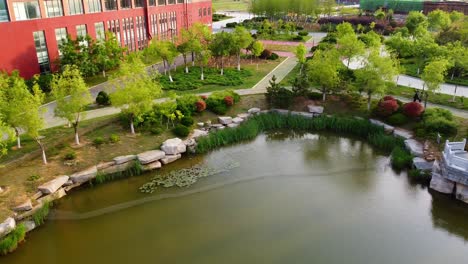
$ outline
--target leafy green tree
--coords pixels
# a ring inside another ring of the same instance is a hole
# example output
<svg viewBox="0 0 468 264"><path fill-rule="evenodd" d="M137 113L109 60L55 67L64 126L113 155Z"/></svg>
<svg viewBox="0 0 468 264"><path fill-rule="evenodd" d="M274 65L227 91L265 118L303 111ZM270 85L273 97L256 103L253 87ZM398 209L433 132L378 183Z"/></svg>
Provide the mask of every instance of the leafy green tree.
<svg viewBox="0 0 468 264"><path fill-rule="evenodd" d="M264 50L264 46L262 42L258 41L254 41L256 42L253 42L251 51L253 56L254 57L258 58L262 54Z"/></svg>
<svg viewBox="0 0 468 264"><path fill-rule="evenodd" d="M232 34L233 41L234 41L233 45L233 49L234 49L237 56L237 68L239 72L241 69L240 58L242 49L246 49L250 46L253 41L253 39L249 31L248 31L243 27L238 27L240 26L236 27Z"/></svg>
<svg viewBox="0 0 468 264"><path fill-rule="evenodd" d="M165 74L168 73L168 75L170 82L174 82L171 73L171 66L174 62L174 61L178 54L177 49L174 43L170 41L164 40L160 41L152 41L148 48L148 53L153 55L154 56L163 60L164 66L164 70Z"/></svg>
<svg viewBox="0 0 468 264"><path fill-rule="evenodd" d="M223 31L224 32L216 33L210 45L211 55L220 60L221 70L221 75L224 75L224 57L228 56L233 53L234 47L233 43L234 43L232 35L228 33Z"/></svg>
<svg viewBox="0 0 468 264"><path fill-rule="evenodd" d="M412 50L412 54L415 59L416 64L418 68L416 73L419 75L422 68L426 62L426 61L430 60L435 57L442 55L443 51L440 47L434 40L431 36L426 35L416 38L413 42Z"/></svg>
<svg viewBox="0 0 468 264"><path fill-rule="evenodd" d="M340 66L339 54L334 50L329 50L323 51L319 50L315 52L313 59L309 61L307 66L309 79L310 82L318 85L323 95L323 102L326 98L326 95L330 90L335 88L339 84L340 80L339 72L338 70Z"/></svg>
<svg viewBox="0 0 468 264"><path fill-rule="evenodd" d="M397 33L393 35L385 41L386 46L392 50L393 52L397 53L399 58L407 58L413 56L414 51L413 47L414 45L414 41L413 41L408 38L404 36L402 32L397 32Z"/></svg>
<svg viewBox="0 0 468 264"><path fill-rule="evenodd" d="M447 70L449 63L446 59L434 59L425 66L424 71L421 77L425 84L427 88L427 92L425 94L425 98L424 105L426 108L428 98L430 93L435 93L440 87L440 86L444 81Z"/></svg>
<svg viewBox="0 0 468 264"><path fill-rule="evenodd" d="M204 69L207 65L212 55L211 56L211 51L206 49L201 49L197 51L196 55L196 59L201 69L201 74L200 78L203 82L204 78Z"/></svg>
<svg viewBox="0 0 468 264"><path fill-rule="evenodd" d="M450 18L450 19L452 23L456 22L461 21L463 20L465 16L464 13L457 11L453 11L449 14Z"/></svg>
<svg viewBox="0 0 468 264"><path fill-rule="evenodd" d="M208 49L209 44L212 38L212 34L210 29L204 24L203 24L199 22L195 23L190 27L188 31L192 40L190 46L191 48L193 67L195 63L194 55L198 52L203 49L204 50Z"/></svg>
<svg viewBox="0 0 468 264"><path fill-rule="evenodd" d="M296 58L297 58L300 65L300 74L302 74L303 68L306 61L306 59L307 49L305 45L301 43L296 48L294 54L295 52Z"/></svg>
<svg viewBox="0 0 468 264"><path fill-rule="evenodd" d="M128 115L130 123L130 129L132 134L135 134L134 123L138 120L140 120L143 114L151 109L154 99L161 95L162 90L159 84L154 82L152 77L147 72L144 64L136 54L133 54L126 59L121 65L117 74L118 78L111 84L115 87L115 92L110 94L111 101L112 105L121 108L123 113Z"/></svg>
<svg viewBox="0 0 468 264"><path fill-rule="evenodd" d="M338 39L343 37L347 35L355 35L355 32L351 24L347 22L340 23L342 24L337 25L336 30L336 36Z"/></svg>
<svg viewBox="0 0 468 264"><path fill-rule="evenodd" d="M433 11L429 13L427 17L428 19L429 29L436 31L442 30L448 28L452 22L450 16L450 14L444 11L438 9Z"/></svg>
<svg viewBox="0 0 468 264"><path fill-rule="evenodd" d="M64 68L62 73L54 75L52 85L52 94L57 102L57 105L55 109L55 115L65 119L72 124L75 134L75 142L78 146L80 143L78 131L78 127L80 122L83 117L83 112L88 104L92 103L92 98L88 89L78 68L75 66L66 65Z"/></svg>
<svg viewBox="0 0 468 264"><path fill-rule="evenodd" d="M458 42L448 43L447 46L447 54L446 56L450 63L452 67L451 68L451 80L453 80L455 76L460 77L465 73L468 73L468 48L464 47L461 43L462 42L456 41Z"/></svg>
<svg viewBox="0 0 468 264"><path fill-rule="evenodd" d="M378 20L384 20L386 16L385 12L381 9L379 9L374 12L374 17Z"/></svg>
<svg viewBox="0 0 468 264"><path fill-rule="evenodd" d="M429 24L425 15L420 12L416 11L410 11L406 19L406 23L405 25L408 29L410 33L410 34L414 35L414 34L418 28L422 28L427 29L427 28Z"/></svg>
<svg viewBox="0 0 468 264"><path fill-rule="evenodd" d="M93 59L98 67L101 71L104 77L106 77L106 71L110 69L114 69L118 67L123 58L123 55L126 49L121 47L120 44L114 34L110 32L106 32L106 38L97 42L91 47L91 51Z"/></svg>
<svg viewBox="0 0 468 264"><path fill-rule="evenodd" d="M397 70L397 66L394 57L382 57L378 50L372 50L367 59L367 64L362 68L355 71L356 81L356 85L359 89L367 94L367 109L370 110L372 95L377 94L384 94L388 86L388 85L392 84L394 79L398 73Z"/></svg>
<svg viewBox="0 0 468 264"><path fill-rule="evenodd" d="M372 30L368 32L359 36L359 39L369 48L376 48L381 46L381 39L379 35Z"/></svg>
<svg viewBox="0 0 468 264"><path fill-rule="evenodd" d="M2 74L1 80L6 80L5 89L0 89L0 111L3 123L14 129L17 142L18 149L21 148L21 137L20 133L24 131L27 132L28 125L32 119L36 119L39 114L38 112L38 108L41 104L43 96L42 93L37 84L33 85L32 89L34 94L30 92L24 79L20 77L19 72L15 71L9 76L5 73Z"/></svg>
<svg viewBox="0 0 468 264"><path fill-rule="evenodd" d="M348 68L352 57L356 56L361 55L364 53L365 49L365 44L361 41L359 40L355 34L348 34L338 39L338 49L342 57L343 56L346 60L347 58L347 66Z"/></svg>

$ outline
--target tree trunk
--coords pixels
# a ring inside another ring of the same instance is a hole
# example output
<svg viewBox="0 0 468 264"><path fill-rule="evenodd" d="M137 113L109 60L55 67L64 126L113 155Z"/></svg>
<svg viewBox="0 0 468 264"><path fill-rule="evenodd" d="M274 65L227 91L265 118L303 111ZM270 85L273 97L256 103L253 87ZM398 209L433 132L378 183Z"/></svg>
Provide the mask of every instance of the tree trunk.
<svg viewBox="0 0 468 264"><path fill-rule="evenodd" d="M324 90L326 89L322 90L323 95L322 100L324 103L326 100L326 90Z"/></svg>
<svg viewBox="0 0 468 264"><path fill-rule="evenodd" d="M106 77L106 73L104 69L102 72L104 79Z"/></svg>
<svg viewBox="0 0 468 264"><path fill-rule="evenodd" d="M349 57L348 60L347 65L348 70L349 68L351 57Z"/></svg>
<svg viewBox="0 0 468 264"><path fill-rule="evenodd" d="M164 59L163 61L164 75L167 75L166 61Z"/></svg>
<svg viewBox="0 0 468 264"><path fill-rule="evenodd" d="M133 117L131 117L130 124L130 128L132 136L133 135L135 134L134 124Z"/></svg>
<svg viewBox="0 0 468 264"><path fill-rule="evenodd" d="M46 165L47 165L48 161L47 163L47 159L44 146L41 141L37 138L35 139L38 144L40 147L42 154L43 164Z"/></svg>
<svg viewBox="0 0 468 264"><path fill-rule="evenodd" d="M237 68L239 72L241 69L240 57L240 53L239 51L237 58Z"/></svg>
<svg viewBox="0 0 468 264"><path fill-rule="evenodd" d="M224 75L224 61L222 56L221 59L221 75Z"/></svg>
<svg viewBox="0 0 468 264"><path fill-rule="evenodd" d="M17 148L20 149L22 148L21 143L20 135L19 130L18 128L13 129L15 130L15 132L17 139Z"/></svg>
<svg viewBox="0 0 468 264"><path fill-rule="evenodd" d="M426 92L425 95L424 105L424 109L426 109L427 105L428 97L429 97L429 93Z"/></svg>
<svg viewBox="0 0 468 264"><path fill-rule="evenodd" d="M452 72L451 76L451 80L455 79L454 78L455 72L455 68Z"/></svg>
<svg viewBox="0 0 468 264"><path fill-rule="evenodd" d="M75 134L75 143L78 145L80 145L79 135L77 130L77 126L78 124L76 123L74 124L73 125L73 126Z"/></svg>
<svg viewBox="0 0 468 264"><path fill-rule="evenodd" d="M298 74L302 75L303 68L304 64L302 62L300 68L300 73Z"/></svg>
<svg viewBox="0 0 468 264"><path fill-rule="evenodd" d="M371 105L371 100L372 96L371 98L372 94L370 93L368 93L367 109L369 111L370 111Z"/></svg>
<svg viewBox="0 0 468 264"><path fill-rule="evenodd" d="M455 102L456 94L458 86L459 85L455 84L455 87L452 101Z"/></svg>
<svg viewBox="0 0 468 264"><path fill-rule="evenodd" d="M192 52L192 66L195 66L195 54L196 53Z"/></svg>
<svg viewBox="0 0 468 264"><path fill-rule="evenodd" d="M418 67L417 70L417 74L419 77L420 73L420 67Z"/></svg>
<svg viewBox="0 0 468 264"><path fill-rule="evenodd" d="M185 53L183 56L184 60L185 70L186 73L189 73L187 62L187 57Z"/></svg>
<svg viewBox="0 0 468 264"><path fill-rule="evenodd" d="M204 68L202 65L201 70L201 79L203 82L204 78Z"/></svg>

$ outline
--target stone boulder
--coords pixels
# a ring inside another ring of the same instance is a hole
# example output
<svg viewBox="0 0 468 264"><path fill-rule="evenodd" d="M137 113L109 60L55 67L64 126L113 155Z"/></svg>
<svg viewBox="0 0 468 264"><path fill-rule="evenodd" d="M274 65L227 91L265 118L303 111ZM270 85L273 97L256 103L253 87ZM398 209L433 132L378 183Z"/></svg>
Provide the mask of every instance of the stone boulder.
<svg viewBox="0 0 468 264"><path fill-rule="evenodd" d="M468 203L468 186L458 183L456 183L456 197L457 199L462 201L466 203Z"/></svg>
<svg viewBox="0 0 468 264"><path fill-rule="evenodd" d="M218 120L221 124L226 125L231 124L233 122L233 118L231 117L225 116L221 116L223 117L218 117Z"/></svg>
<svg viewBox="0 0 468 264"><path fill-rule="evenodd" d="M420 157L417 157L413 158L413 165L416 169L424 171L431 171L433 168L434 162L430 162Z"/></svg>
<svg viewBox="0 0 468 264"><path fill-rule="evenodd" d="M143 165L151 163L155 161L157 161L165 157L165 152L160 150L150 150L152 151L147 151L139 154L138 153L137 158L140 162Z"/></svg>
<svg viewBox="0 0 468 264"><path fill-rule="evenodd" d="M87 182L93 179L97 176L97 166L93 166L83 171L75 173L71 175L70 174L70 178L73 182L74 183L82 183Z"/></svg>
<svg viewBox="0 0 468 264"><path fill-rule="evenodd" d="M399 128L395 128L393 132L394 136L396 136L401 137L405 139L409 139L413 138L413 133L410 131L403 129Z"/></svg>
<svg viewBox="0 0 468 264"><path fill-rule="evenodd" d="M160 161L156 161L151 163L143 165L142 166L142 170L145 171L149 171L161 168L162 166L161 162Z"/></svg>
<svg viewBox="0 0 468 264"><path fill-rule="evenodd" d="M113 160L117 165L125 163L136 159L138 157L135 155L125 155L127 156L123 156L115 157Z"/></svg>
<svg viewBox="0 0 468 264"><path fill-rule="evenodd" d="M226 126L230 128L235 128L239 126L239 124L233 123L229 124Z"/></svg>
<svg viewBox="0 0 468 264"><path fill-rule="evenodd" d="M449 194L453 193L454 187L454 182L448 180L442 177L442 175L438 173L433 171L432 173L432 177L430 183L430 188L434 190L442 193Z"/></svg>
<svg viewBox="0 0 468 264"><path fill-rule="evenodd" d="M318 115L323 114L324 109L325 108L321 106L309 105L306 107L308 108L308 112L314 114Z"/></svg>
<svg viewBox="0 0 468 264"><path fill-rule="evenodd" d="M237 117L235 118L233 118L232 121L234 124L240 124L245 120L243 118Z"/></svg>
<svg viewBox="0 0 468 264"><path fill-rule="evenodd" d="M250 116L250 114L248 113L241 113L237 115L238 118L242 118L244 120L249 118Z"/></svg>
<svg viewBox="0 0 468 264"><path fill-rule="evenodd" d="M115 164L109 167L99 170L99 173L104 175L108 175L122 172L126 171L132 167L136 163L133 161L129 162L128 162L120 164Z"/></svg>
<svg viewBox="0 0 468 264"><path fill-rule="evenodd" d="M66 196L66 191L63 189L65 188L60 188L55 192L46 196L42 197L37 200L40 204L44 204L45 203L54 201L59 199L65 196Z"/></svg>
<svg viewBox="0 0 468 264"><path fill-rule="evenodd" d="M166 157L162 159L161 160L162 164L166 165L167 164L171 163L181 158L181 154L177 154L175 155L166 155Z"/></svg>
<svg viewBox="0 0 468 264"><path fill-rule="evenodd" d="M248 113L252 115L257 114L262 110L259 108L250 108L248 111Z"/></svg>
<svg viewBox="0 0 468 264"><path fill-rule="evenodd" d="M16 212L20 212L29 211L33 209L32 203L30 199L29 199L24 202L14 207L12 210Z"/></svg>
<svg viewBox="0 0 468 264"><path fill-rule="evenodd" d="M12 231L16 228L16 222L14 218L10 217L9 216L4 222L0 223L0 238L2 238L9 234Z"/></svg>
<svg viewBox="0 0 468 264"><path fill-rule="evenodd" d="M45 183L38 187L38 190L42 192L44 194L49 194L53 193L69 181L69 176L63 175L65 176L60 176L51 181Z"/></svg>
<svg viewBox="0 0 468 264"><path fill-rule="evenodd" d="M172 138L174 139L169 139L162 143L161 150L167 155L174 155L187 152L186 151L186 146L181 139L177 138Z"/></svg>
<svg viewBox="0 0 468 264"><path fill-rule="evenodd" d="M219 129L224 127L224 125L220 124L212 124L211 127L215 129Z"/></svg>
<svg viewBox="0 0 468 264"><path fill-rule="evenodd" d="M191 137L191 138L196 139L203 136L206 136L210 133L207 131L203 130L195 129L192 134Z"/></svg>
<svg viewBox="0 0 468 264"><path fill-rule="evenodd" d="M29 232L35 229L36 227L36 226L35 222L31 220L28 220L21 223L25 226L26 232Z"/></svg>
<svg viewBox="0 0 468 264"><path fill-rule="evenodd" d="M109 161L111 162L100 162L97 166L97 170L100 171L108 168L116 164L114 161Z"/></svg>
<svg viewBox="0 0 468 264"><path fill-rule="evenodd" d="M202 128L206 125L202 122L198 122L200 123L197 123L197 126L201 128Z"/></svg>
<svg viewBox="0 0 468 264"><path fill-rule="evenodd" d="M414 139L408 139L404 141L406 147L410 152L413 156L420 157L424 157L423 144L422 144L418 141Z"/></svg>
<svg viewBox="0 0 468 264"><path fill-rule="evenodd" d="M373 119L369 119L370 123L374 124L375 125L383 127L386 133L390 134L394 132L395 128L395 127L392 126L378 120Z"/></svg>

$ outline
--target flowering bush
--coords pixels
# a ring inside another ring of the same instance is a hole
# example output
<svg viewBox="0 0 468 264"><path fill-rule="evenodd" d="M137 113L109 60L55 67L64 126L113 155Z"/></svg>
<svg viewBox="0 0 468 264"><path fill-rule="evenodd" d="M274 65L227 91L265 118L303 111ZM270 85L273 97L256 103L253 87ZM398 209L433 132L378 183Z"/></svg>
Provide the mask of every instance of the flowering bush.
<svg viewBox="0 0 468 264"><path fill-rule="evenodd" d="M413 118L420 117L424 110L424 108L420 103L416 102L412 102L405 104L403 107L403 111L406 116Z"/></svg>
<svg viewBox="0 0 468 264"><path fill-rule="evenodd" d="M393 99L394 100L388 100L380 101L377 107L376 111L377 115L381 116L382 117L387 117L391 115L398 110L399 106L397 101Z"/></svg>
<svg viewBox="0 0 468 264"><path fill-rule="evenodd" d="M198 100L200 101L197 101L195 105L196 105L196 108L197 112L203 112L206 108L206 102L202 100Z"/></svg>
<svg viewBox="0 0 468 264"><path fill-rule="evenodd" d="M224 99L224 101L227 107L228 105L228 107L234 105L234 101L233 97L229 96L226 96Z"/></svg>
<svg viewBox="0 0 468 264"><path fill-rule="evenodd" d="M395 102L395 98L391 96L387 95L388 96L383 97L383 101L385 101L394 100Z"/></svg>

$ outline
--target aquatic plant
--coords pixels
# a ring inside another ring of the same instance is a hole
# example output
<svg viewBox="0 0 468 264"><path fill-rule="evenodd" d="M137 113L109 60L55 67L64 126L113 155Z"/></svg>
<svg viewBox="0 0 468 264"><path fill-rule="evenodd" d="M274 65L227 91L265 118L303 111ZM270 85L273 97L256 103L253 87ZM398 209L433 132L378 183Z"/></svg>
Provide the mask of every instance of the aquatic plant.
<svg viewBox="0 0 468 264"><path fill-rule="evenodd" d="M411 167L412 163L413 156L404 148L400 147L395 147L392 152L391 159L391 163L393 168L400 170L406 169Z"/></svg>
<svg viewBox="0 0 468 264"><path fill-rule="evenodd" d="M37 227L41 225L44 224L45 220L48 215L50 211L50 208L52 204L51 202L45 202L42 207L37 210L32 216L32 218Z"/></svg>
<svg viewBox="0 0 468 264"><path fill-rule="evenodd" d="M100 184L118 179L126 178L140 175L143 173L143 169L141 164L137 159L132 166L128 169L126 171L109 174L105 174L98 172L98 173L92 183Z"/></svg>
<svg viewBox="0 0 468 264"><path fill-rule="evenodd" d="M2 239L0 241L0 255L5 255L9 253L14 251L17 247L19 243L23 241L25 237L26 231L24 224L18 224L14 230Z"/></svg>

